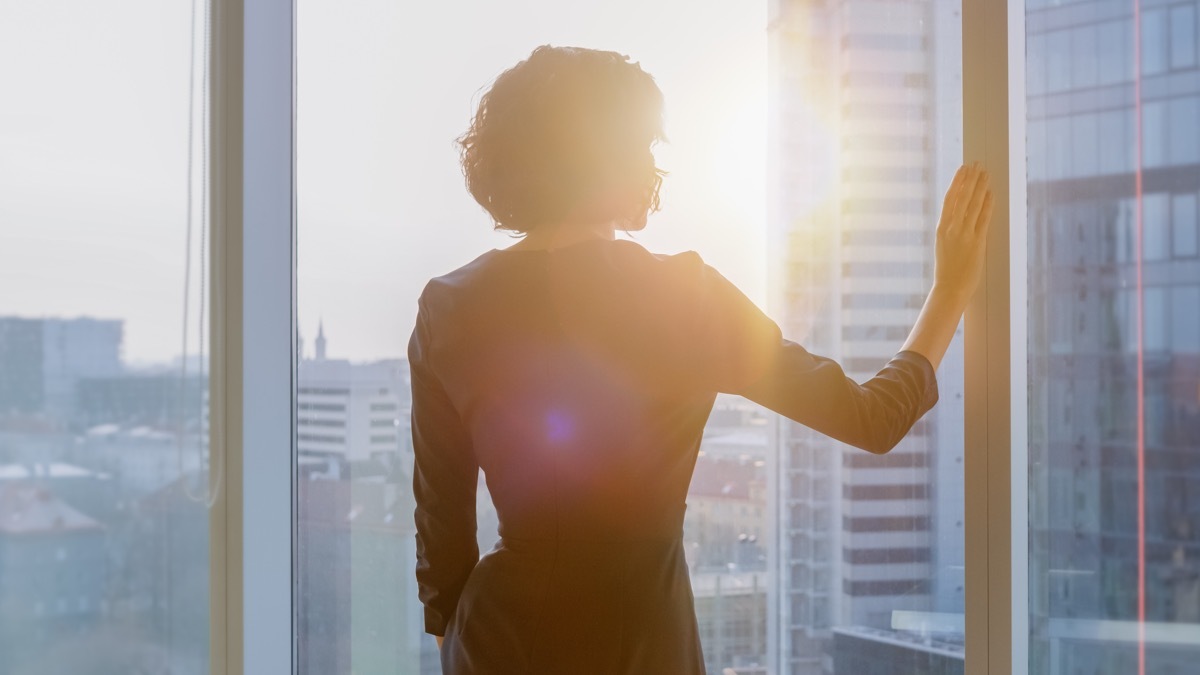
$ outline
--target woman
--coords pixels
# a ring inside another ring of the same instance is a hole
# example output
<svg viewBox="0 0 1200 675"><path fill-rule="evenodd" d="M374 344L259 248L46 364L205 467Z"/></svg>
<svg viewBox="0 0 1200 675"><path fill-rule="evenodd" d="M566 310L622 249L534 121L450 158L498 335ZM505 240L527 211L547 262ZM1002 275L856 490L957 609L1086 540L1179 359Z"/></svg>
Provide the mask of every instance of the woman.
<svg viewBox="0 0 1200 675"><path fill-rule="evenodd" d="M705 422L718 391L740 394L798 422L870 452L886 453L937 400L935 372L980 275L992 200L986 172L976 165L960 169L948 191L937 233L936 282L903 349L871 380L859 386L835 363L783 338L777 325L694 252L664 257L614 235L617 230L640 230L657 206L661 176L650 148L662 138L662 95L651 77L618 53L542 46L494 81L461 144L467 187L499 227L524 236L510 248L489 251L462 268L430 281L422 294L410 347L419 587L427 631L439 637L444 673L699 674L705 673L681 539L685 499ZM480 560L476 543L476 485L482 468L499 517L500 541Z"/></svg>

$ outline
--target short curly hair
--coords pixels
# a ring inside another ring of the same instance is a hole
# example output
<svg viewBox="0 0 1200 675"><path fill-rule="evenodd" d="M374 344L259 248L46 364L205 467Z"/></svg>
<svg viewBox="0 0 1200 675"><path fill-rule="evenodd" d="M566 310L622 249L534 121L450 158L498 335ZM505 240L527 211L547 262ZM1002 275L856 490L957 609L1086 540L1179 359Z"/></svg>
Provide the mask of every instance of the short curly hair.
<svg viewBox="0 0 1200 675"><path fill-rule="evenodd" d="M501 74L482 97L468 131L458 139L467 189L492 218L495 228L525 234L547 226L621 221L625 230L644 228L648 213L659 209L659 192L664 174L656 165L651 146L666 139L663 128L663 96L652 76L617 52L547 45L536 48L529 57Z"/></svg>

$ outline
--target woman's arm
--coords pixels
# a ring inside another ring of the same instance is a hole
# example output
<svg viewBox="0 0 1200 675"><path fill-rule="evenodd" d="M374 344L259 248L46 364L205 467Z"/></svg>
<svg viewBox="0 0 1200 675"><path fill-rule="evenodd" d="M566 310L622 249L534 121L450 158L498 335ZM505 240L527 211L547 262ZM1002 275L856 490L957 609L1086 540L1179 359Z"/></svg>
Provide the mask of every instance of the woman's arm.
<svg viewBox="0 0 1200 675"><path fill-rule="evenodd" d="M467 431L428 359L431 338L428 315L422 300L415 329L408 348L412 390L412 435L414 456L413 487L416 505L415 512L418 592L424 607L424 629L441 639L455 611L463 588L479 557L476 536L476 493L479 469Z"/></svg>
<svg viewBox="0 0 1200 675"><path fill-rule="evenodd" d="M978 165L961 167L948 190L937 232L935 284L911 333L900 352L869 381L858 385L835 361L810 353L798 344L782 339L777 325L758 310L734 287L713 271L708 278L710 317L700 333L706 346L704 361L718 364L708 370L717 390L740 394L776 412L838 440L877 454L888 452L937 401L936 371L954 334L963 311L979 280L992 204L986 171Z"/></svg>
<svg viewBox="0 0 1200 675"><path fill-rule="evenodd" d="M839 441L876 454L886 454L906 435L916 421L936 404L938 395L934 370L922 354L901 352L888 362L873 378L861 384L848 377L840 365L831 359L810 353L800 345L782 339L775 349L765 375L750 385L733 391L775 412Z"/></svg>
<svg viewBox="0 0 1200 675"><path fill-rule="evenodd" d="M924 355L936 370L944 356L962 315L982 276L986 239L993 208L993 199L987 172L979 163L961 166L946 194L941 217L937 230L935 260L935 281L916 323L902 349Z"/></svg>

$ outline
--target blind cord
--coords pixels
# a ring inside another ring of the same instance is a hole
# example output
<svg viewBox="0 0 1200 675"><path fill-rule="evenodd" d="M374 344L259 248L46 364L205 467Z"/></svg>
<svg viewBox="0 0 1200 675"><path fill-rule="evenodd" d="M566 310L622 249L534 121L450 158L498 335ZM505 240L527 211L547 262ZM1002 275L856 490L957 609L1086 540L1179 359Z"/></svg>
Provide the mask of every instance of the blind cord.
<svg viewBox="0 0 1200 675"><path fill-rule="evenodd" d="M177 461L181 479L186 465L185 430L186 422L188 365L189 357L188 334L190 311L192 246L195 183L194 170L196 99L195 91L196 57L197 0L192 0L190 23L191 30L189 60L186 169L186 201L181 362L177 414ZM204 21L203 25L200 132L200 184L199 244L197 344L198 375L205 373L207 288L208 206L210 188L208 156L210 147L209 106L211 35L211 1L203 0ZM203 431L208 428L204 413L204 389L201 385L198 396L200 437L209 439L209 469L207 494L196 494L186 479L182 483L186 497L211 509L219 494L223 479L223 443ZM197 468L204 468L204 448L202 443L197 444Z"/></svg>

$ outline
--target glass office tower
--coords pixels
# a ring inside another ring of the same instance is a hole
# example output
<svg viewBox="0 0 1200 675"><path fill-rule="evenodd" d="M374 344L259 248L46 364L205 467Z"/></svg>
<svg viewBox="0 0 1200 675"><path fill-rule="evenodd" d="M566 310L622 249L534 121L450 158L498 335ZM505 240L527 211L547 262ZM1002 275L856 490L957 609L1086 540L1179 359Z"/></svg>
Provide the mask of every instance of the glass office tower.
<svg viewBox="0 0 1200 675"><path fill-rule="evenodd" d="M1030 673L1193 673L1200 650L1200 318L1197 200L1200 188L1200 76L1197 66L1197 2L1028 1L1027 6L1029 495Z"/></svg>

